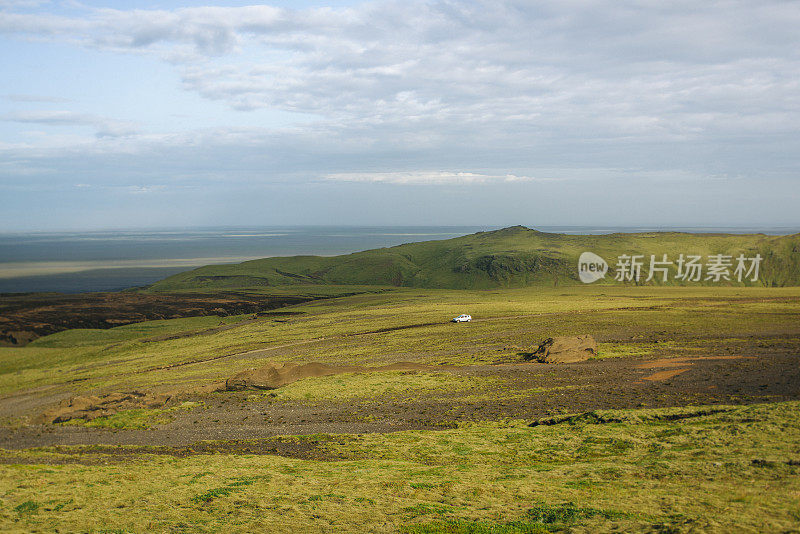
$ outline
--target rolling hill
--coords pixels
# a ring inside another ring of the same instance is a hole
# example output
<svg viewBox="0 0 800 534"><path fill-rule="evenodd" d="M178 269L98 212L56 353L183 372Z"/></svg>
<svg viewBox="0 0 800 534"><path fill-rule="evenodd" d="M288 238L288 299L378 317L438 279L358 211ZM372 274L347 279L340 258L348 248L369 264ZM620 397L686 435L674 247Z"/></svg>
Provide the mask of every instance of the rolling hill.
<svg viewBox="0 0 800 534"><path fill-rule="evenodd" d="M577 265L580 254L589 250L608 261L609 274L597 284L621 284L614 280L615 266L620 255L644 255L641 283L645 283L651 254L660 260L665 253L670 261L676 261L680 254L701 256L704 263L711 255L724 254L735 258L740 254L750 257L760 254L762 258L758 281L737 282L734 275L731 280L707 281L687 282L675 280L676 265L669 266L668 285L708 284L778 286L800 286L800 234L785 236L722 234L695 234L671 232L623 233L604 235L571 235L540 232L520 225L495 231L481 232L453 239L419 242L331 257L310 256L276 257L244 262L239 264L206 266L172 276L151 286L149 291L246 288L305 285L366 285L460 289L484 289L496 287L545 286L580 284ZM735 265L728 269L732 276Z"/></svg>

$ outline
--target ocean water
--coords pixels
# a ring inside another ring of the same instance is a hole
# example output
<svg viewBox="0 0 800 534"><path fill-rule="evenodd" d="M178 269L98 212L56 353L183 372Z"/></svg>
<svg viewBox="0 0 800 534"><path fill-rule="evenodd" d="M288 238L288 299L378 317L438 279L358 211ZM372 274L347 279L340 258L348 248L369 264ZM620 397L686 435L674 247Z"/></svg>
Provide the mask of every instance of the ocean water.
<svg viewBox="0 0 800 534"><path fill-rule="evenodd" d="M232 263L272 256L311 255L334 255L419 241L452 238L476 232L497 229L489 226L427 227L265 227L180 229L85 232L46 232L0 234L0 293L56 291L70 293L117 290L150 284L173 274L207 264ZM776 228L578 227L547 227L535 227L542 231L575 234L602 234L619 232L667 231L786 234L798 232L800 228Z"/></svg>
<svg viewBox="0 0 800 534"><path fill-rule="evenodd" d="M0 293L53 291L71 293L94 291L111 291L150 284L176 273L207 264L232 263L273 256L312 255L336 255L424 240L447 239L494 228L482 227L260 227L256 228L220 228L113 231L0 234Z"/></svg>

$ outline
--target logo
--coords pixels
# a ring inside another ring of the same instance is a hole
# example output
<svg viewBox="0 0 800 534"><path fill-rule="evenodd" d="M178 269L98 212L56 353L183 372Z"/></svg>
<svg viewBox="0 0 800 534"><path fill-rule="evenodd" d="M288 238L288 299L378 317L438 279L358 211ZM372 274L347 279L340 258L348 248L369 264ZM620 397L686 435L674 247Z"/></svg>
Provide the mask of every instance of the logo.
<svg viewBox="0 0 800 534"><path fill-rule="evenodd" d="M608 265L604 259L597 255L591 252L583 252L579 258L578 265L579 277L582 282L587 284L592 283L603 278L608 270Z"/></svg>
<svg viewBox="0 0 800 534"><path fill-rule="evenodd" d="M708 282L717 283L733 282L748 283L759 282L759 272L763 258L758 252L752 258L741 253L737 256L730 254L711 254L706 257L704 263L702 255L680 254L673 262L667 254L661 254L660 258L654 254L648 256L644 254L621 254L617 258L613 277L615 281L640 283L655 282L667 283L671 279L678 283L693 282L704 283ZM578 259L578 272L580 280L584 283L589 284L604 278L609 268L605 260L592 252L583 252Z"/></svg>

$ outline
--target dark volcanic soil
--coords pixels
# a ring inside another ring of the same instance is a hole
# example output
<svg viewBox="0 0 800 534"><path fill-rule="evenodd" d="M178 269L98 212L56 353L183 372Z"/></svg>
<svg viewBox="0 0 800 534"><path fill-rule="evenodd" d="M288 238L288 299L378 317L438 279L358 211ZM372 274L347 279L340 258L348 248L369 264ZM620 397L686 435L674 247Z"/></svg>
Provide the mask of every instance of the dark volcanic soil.
<svg viewBox="0 0 800 534"><path fill-rule="evenodd" d="M134 292L111 292L107 293L61 294L52 293L8 294L0 295L0 345L21 346L39 337L74 328L108 328L150 320L212 315L222 316L261 312L313 300L309 297L275 296L234 292L208 294L192 293L149 294Z"/></svg>

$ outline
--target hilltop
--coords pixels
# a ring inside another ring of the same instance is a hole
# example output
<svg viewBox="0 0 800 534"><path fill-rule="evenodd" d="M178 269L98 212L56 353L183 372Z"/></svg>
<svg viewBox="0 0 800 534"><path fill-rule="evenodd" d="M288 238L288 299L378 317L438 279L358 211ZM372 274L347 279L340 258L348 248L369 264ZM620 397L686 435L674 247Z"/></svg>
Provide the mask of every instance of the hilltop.
<svg viewBox="0 0 800 534"><path fill-rule="evenodd" d="M759 281L754 285L781 286L800 286L800 234L785 236L722 234L694 234L673 232L619 233L604 235L572 235L541 232L521 225L494 231L481 232L453 239L419 242L331 257L310 256L276 257L244 262L239 264L206 266L172 276L151 286L151 291L163 291L223 288L255 288L304 285L370 285L426 288L477 289L505 287L569 285L578 283L577 260L582 252L591 251L606 259L612 272L617 257L623 254L666 255L673 260L680 254L712 255L721 254L754 256L757 252L764 258Z"/></svg>

